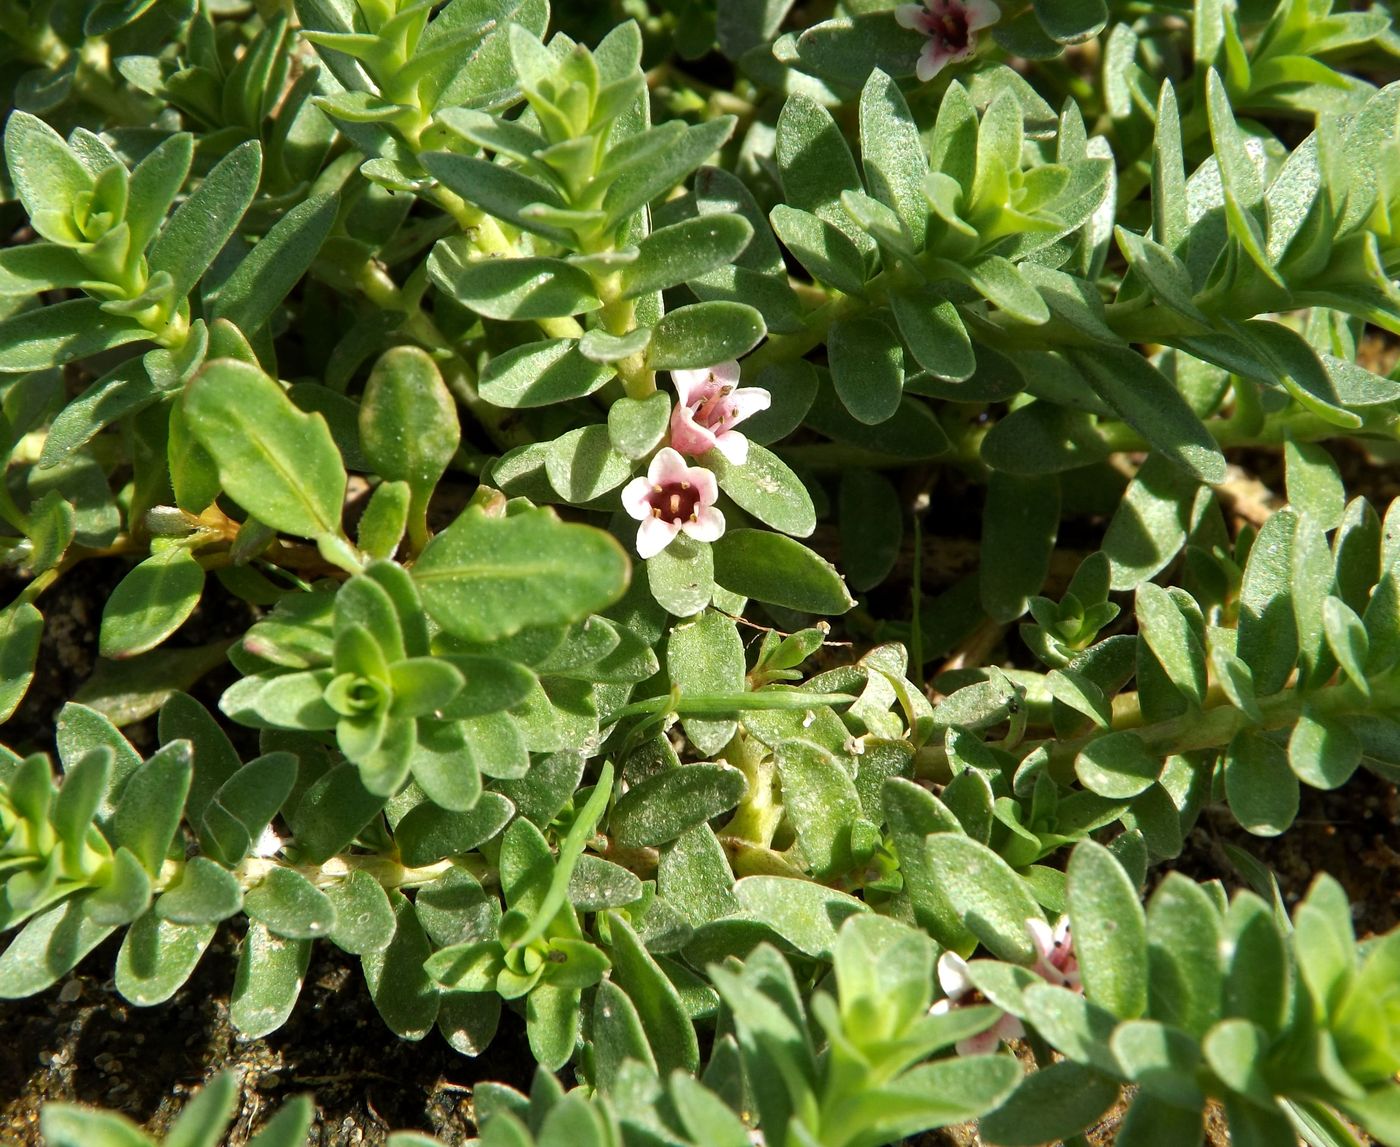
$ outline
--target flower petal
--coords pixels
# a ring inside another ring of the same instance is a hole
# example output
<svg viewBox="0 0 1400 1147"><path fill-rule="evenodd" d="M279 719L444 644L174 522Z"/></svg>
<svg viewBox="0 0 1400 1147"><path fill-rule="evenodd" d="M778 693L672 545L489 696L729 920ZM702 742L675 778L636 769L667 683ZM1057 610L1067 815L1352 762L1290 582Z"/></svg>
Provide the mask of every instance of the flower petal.
<svg viewBox="0 0 1400 1147"><path fill-rule="evenodd" d="M712 431L696 422L692 408L679 404L672 412L670 424L670 436L672 449L694 456L703 455L716 446L716 437Z"/></svg>
<svg viewBox="0 0 1400 1147"><path fill-rule="evenodd" d="M1042 917L1030 917L1025 922L1025 927L1031 938L1040 959L1048 959L1054 949L1055 937L1050 926Z"/></svg>
<svg viewBox="0 0 1400 1147"><path fill-rule="evenodd" d="M771 392L761 387L745 387L734 390L727 398L729 410L730 424L736 423L770 407L772 400Z"/></svg>
<svg viewBox="0 0 1400 1147"><path fill-rule="evenodd" d="M722 536L726 525L723 513L713 506L703 506L697 509L695 519L682 523L680 529L695 540L705 542L714 542Z"/></svg>
<svg viewBox="0 0 1400 1147"><path fill-rule="evenodd" d="M674 522L665 521L657 517L648 517L639 527L637 537L637 549L639 558L646 560L655 556L668 546L680 529Z"/></svg>
<svg viewBox="0 0 1400 1147"><path fill-rule="evenodd" d="M937 965L937 975L940 986L949 999L955 1001L970 992L972 988L967 962L957 954L949 951L942 954Z"/></svg>
<svg viewBox="0 0 1400 1147"><path fill-rule="evenodd" d="M717 500L719 491L715 474L710 470L699 466L688 469L687 479L696 489L698 497L698 509L703 509L713 505Z"/></svg>
<svg viewBox="0 0 1400 1147"><path fill-rule="evenodd" d="M648 470L648 479L652 486L664 486L671 483L690 481L689 467L680 453L670 447L664 447L653 457Z"/></svg>
<svg viewBox="0 0 1400 1147"><path fill-rule="evenodd" d="M964 7L965 17L969 33L974 33L998 23L1002 15L999 5L991 0L965 0Z"/></svg>
<svg viewBox="0 0 1400 1147"><path fill-rule="evenodd" d="M673 384L676 388L680 405L685 406L693 405L707 396L705 392L708 384L712 381L709 367L700 369L672 370L670 373Z"/></svg>
<svg viewBox="0 0 1400 1147"><path fill-rule="evenodd" d="M943 50L930 40L925 46L920 55L916 68L916 75L920 82L928 82L934 79L953 58L951 54Z"/></svg>
<svg viewBox="0 0 1400 1147"><path fill-rule="evenodd" d="M924 5L917 3L901 4L893 10L896 21L900 26L910 30L925 31L928 17L928 13Z"/></svg>
<svg viewBox="0 0 1400 1147"><path fill-rule="evenodd" d="M721 433L715 437L715 447L732 464L741 466L746 462L749 448L749 443L746 436L736 431L730 430Z"/></svg>
<svg viewBox="0 0 1400 1147"><path fill-rule="evenodd" d="M652 492L652 483L645 477L637 477L628 483L621 492L621 499L623 507L630 517L643 522L652 516L649 496Z"/></svg>

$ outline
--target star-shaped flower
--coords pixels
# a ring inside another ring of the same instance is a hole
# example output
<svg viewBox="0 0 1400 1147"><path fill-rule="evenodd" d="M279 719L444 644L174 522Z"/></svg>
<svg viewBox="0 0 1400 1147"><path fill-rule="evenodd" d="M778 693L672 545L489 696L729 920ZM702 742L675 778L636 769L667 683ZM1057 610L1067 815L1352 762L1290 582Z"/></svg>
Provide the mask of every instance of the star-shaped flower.
<svg viewBox="0 0 1400 1147"><path fill-rule="evenodd" d="M637 552L643 560L659 554L681 531L701 542L714 542L725 530L725 517L714 505L719 493L714 473L702 467L690 467L675 449L664 447L653 457L646 476L634 479L622 490L622 502L627 514L641 522L637 536Z"/></svg>
<svg viewBox="0 0 1400 1147"><path fill-rule="evenodd" d="M716 448L732 463L742 466L748 455L748 438L733 429L735 425L754 414L769 407L772 398L767 390L756 387L738 388L740 369L738 362L732 360L708 368L671 371L671 378L677 390L679 400L672 414L670 428L671 447L683 453L698 457Z"/></svg>
<svg viewBox="0 0 1400 1147"><path fill-rule="evenodd" d="M931 81L947 64L968 59L975 51L978 32L998 22L1001 14L998 5L991 0L924 0L920 3L903 4L895 9L895 18L902 27L921 32L927 37L916 67L917 78L922 82Z"/></svg>

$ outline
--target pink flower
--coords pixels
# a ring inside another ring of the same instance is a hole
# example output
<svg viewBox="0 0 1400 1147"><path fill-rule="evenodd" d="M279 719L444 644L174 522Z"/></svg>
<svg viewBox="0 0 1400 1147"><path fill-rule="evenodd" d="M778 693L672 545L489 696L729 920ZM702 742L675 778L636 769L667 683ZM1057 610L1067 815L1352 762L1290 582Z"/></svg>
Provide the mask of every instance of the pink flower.
<svg viewBox="0 0 1400 1147"><path fill-rule="evenodd" d="M966 961L952 951L946 951L940 958L937 965L937 976L946 998L935 1002L930 1010L930 1014L943 1014L960 1007L984 1004L988 1002L972 983ZM977 1055L994 1053L1002 1042L1021 1038L1026 1034L1021 1021L1008 1013L1002 1013L995 1024L982 1032L958 1041L955 1046L958 1055Z"/></svg>
<svg viewBox="0 0 1400 1147"><path fill-rule="evenodd" d="M701 467L690 467L675 449L664 447L653 457L646 476L633 479L622 491L622 503L628 514L641 522L637 537L637 552L642 559L648 559L659 553L682 531L699 541L714 542L725 530L725 517L714 505L719 493L714 473Z"/></svg>
<svg viewBox="0 0 1400 1147"><path fill-rule="evenodd" d="M1078 991L1082 988L1077 958L1074 953L1068 916L1062 916L1053 929L1043 919L1036 917L1026 920L1026 927L1037 950L1037 959L1032 968L1049 983Z"/></svg>
<svg viewBox="0 0 1400 1147"><path fill-rule="evenodd" d="M929 82L949 63L965 60L975 52L977 32L998 22L1001 14L998 5L991 0L925 0L921 3L902 4L894 10L899 26L920 32L928 38L915 69L920 82Z"/></svg>
<svg viewBox="0 0 1400 1147"><path fill-rule="evenodd" d="M696 457L716 448L733 464L742 465L747 458L748 439L733 429L734 425L770 406L772 396L762 388L735 388L741 374L739 364L732 360L712 367L695 370L675 370L670 373L680 399L671 416L671 445L679 451Z"/></svg>
<svg viewBox="0 0 1400 1147"><path fill-rule="evenodd" d="M1053 985L1076 991L1082 990L1077 959L1074 955L1068 917L1061 917L1053 929L1040 917L1026 919L1025 925L1036 951L1036 958L1031 970ZM935 1003L930 1010L930 1014L942 1014L960 1007L988 1003L987 999L974 987L966 961L953 952L944 952L937 964L937 976L946 998ZM989 1054L995 1051L1001 1042L1020 1038L1026 1035L1021 1021L1008 1013L1003 1013L997 1022L985 1031L959 1041L955 1050L961 1055Z"/></svg>

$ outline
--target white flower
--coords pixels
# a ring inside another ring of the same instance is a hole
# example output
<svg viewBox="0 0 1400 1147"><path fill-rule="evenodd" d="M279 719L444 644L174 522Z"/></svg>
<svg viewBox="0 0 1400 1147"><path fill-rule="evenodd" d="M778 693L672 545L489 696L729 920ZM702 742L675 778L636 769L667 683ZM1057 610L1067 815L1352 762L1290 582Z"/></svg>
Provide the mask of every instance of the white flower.
<svg viewBox="0 0 1400 1147"><path fill-rule="evenodd" d="M732 428L738 423L770 406L772 397L766 389L754 387L738 388L740 365L732 360L712 367L695 370L677 370L670 372L679 400L671 416L671 446L681 452L695 457L717 448L733 464L742 465L747 458L748 438Z"/></svg>
<svg viewBox="0 0 1400 1147"><path fill-rule="evenodd" d="M1073 948L1069 918L1063 915L1053 929L1042 918L1034 917L1026 920L1026 926L1037 952L1037 958L1032 968L1049 983L1077 990L1081 988L1079 967Z"/></svg>
<svg viewBox="0 0 1400 1147"><path fill-rule="evenodd" d="M946 951L940 958L937 965L937 976L946 998L935 1002L930 1010L930 1014L943 1014L961 1007L988 1003L972 983L966 961L954 952ZM955 1047L959 1055L993 1054L1002 1042L1021 1038L1026 1034L1020 1020L1004 1011L995 1024L984 1031L958 1041Z"/></svg>
<svg viewBox="0 0 1400 1147"><path fill-rule="evenodd" d="M949 63L965 60L975 52L978 32L998 22L1001 14L998 5L991 0L924 0L920 3L904 4L895 9L895 17L900 26L920 32L927 37L916 67L917 78L922 82L929 82Z"/></svg>
<svg viewBox="0 0 1400 1147"><path fill-rule="evenodd" d="M1036 959L1031 969L1050 984L1076 991L1082 990L1077 959L1074 953L1068 917L1062 917L1053 928L1039 916L1025 920L1025 926L1036 951ZM943 1014L959 1007L988 1003L972 983L967 962L953 951L943 953L937 964L938 979L946 998L935 1002L929 1014ZM991 1054L1002 1042L1023 1037L1025 1032L1020 1020L1003 1012L996 1024L982 1032L957 1042L956 1049L959 1055Z"/></svg>
<svg viewBox="0 0 1400 1147"><path fill-rule="evenodd" d="M653 457L646 476L633 479L622 491L622 502L627 514L641 522L637 536L637 552L643 560L659 554L681 531L702 542L715 542L725 531L725 518L715 506L719 491L714 474L705 468L688 466L677 450L665 446Z"/></svg>

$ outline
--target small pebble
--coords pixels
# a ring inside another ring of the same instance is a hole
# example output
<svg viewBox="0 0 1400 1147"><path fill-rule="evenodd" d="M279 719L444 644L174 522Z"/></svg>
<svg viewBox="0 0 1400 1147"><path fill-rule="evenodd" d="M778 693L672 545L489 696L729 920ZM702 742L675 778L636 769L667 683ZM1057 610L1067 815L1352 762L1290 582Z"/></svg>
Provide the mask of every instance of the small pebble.
<svg viewBox="0 0 1400 1147"><path fill-rule="evenodd" d="M81 980L75 978L67 981L63 984L58 997L61 1003L73 1003L83 995L83 985Z"/></svg>

